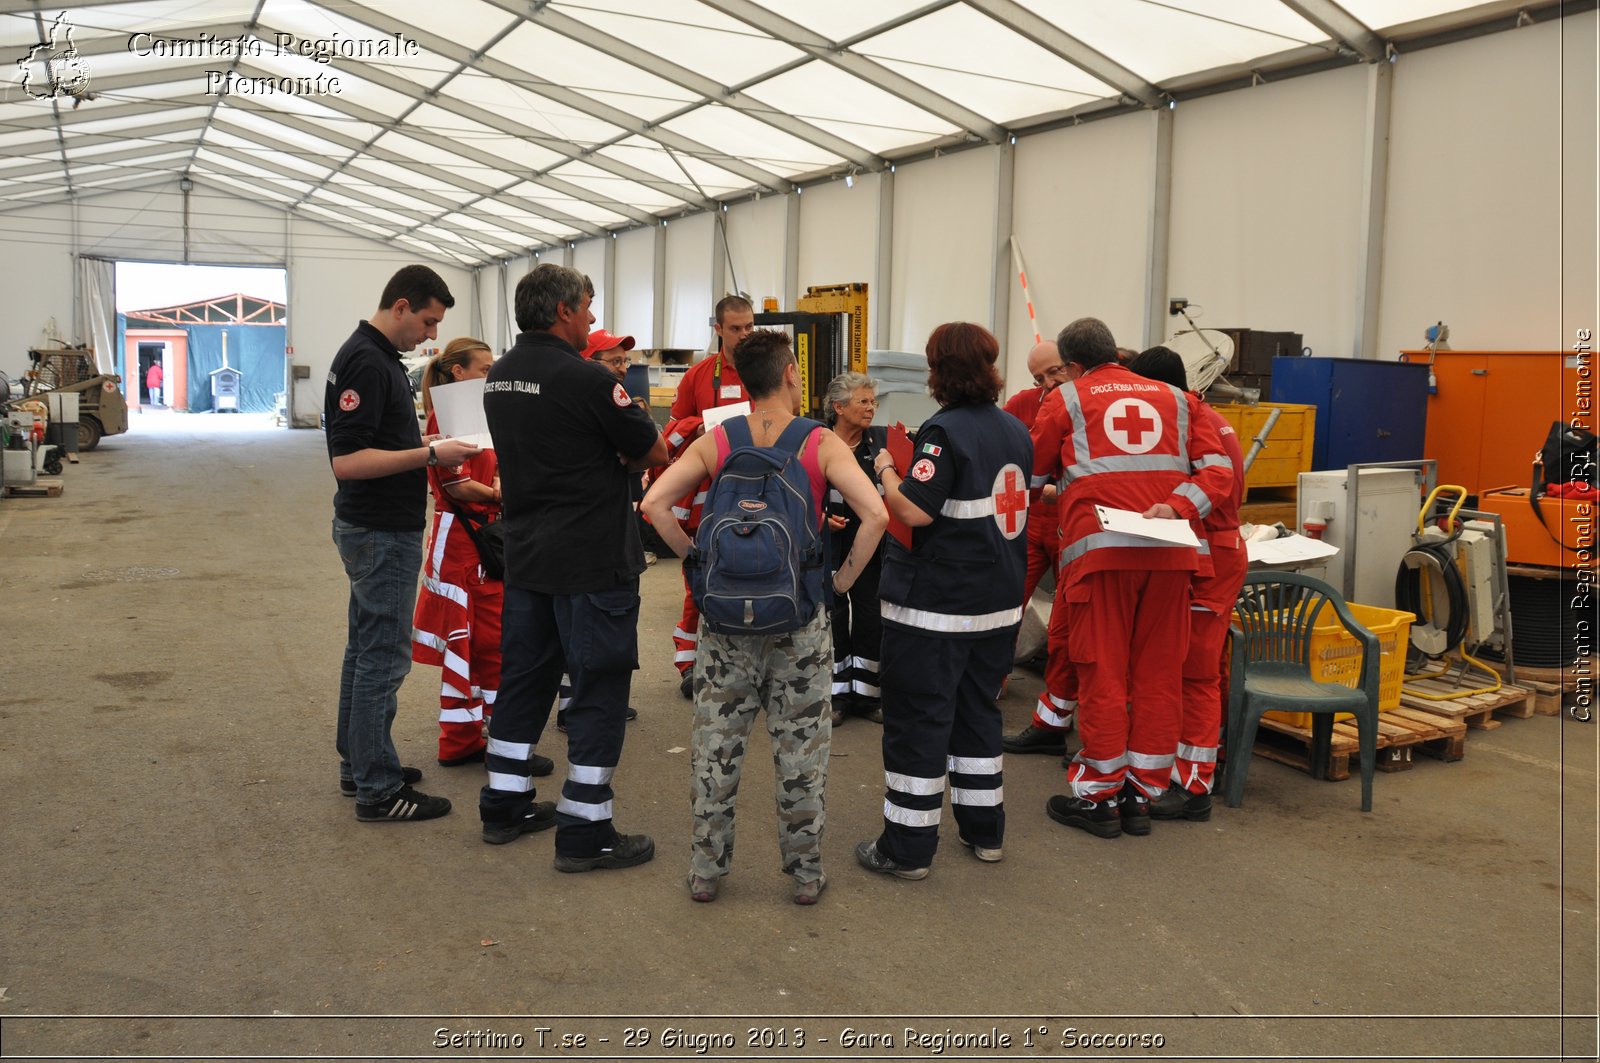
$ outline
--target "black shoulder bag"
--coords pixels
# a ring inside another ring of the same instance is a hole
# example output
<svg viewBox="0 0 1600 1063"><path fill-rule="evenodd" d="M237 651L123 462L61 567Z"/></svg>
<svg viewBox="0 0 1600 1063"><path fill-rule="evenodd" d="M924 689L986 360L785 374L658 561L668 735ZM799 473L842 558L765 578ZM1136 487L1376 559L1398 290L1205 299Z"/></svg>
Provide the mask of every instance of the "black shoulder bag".
<svg viewBox="0 0 1600 1063"><path fill-rule="evenodd" d="M503 520L480 522L464 511L455 507L446 490L441 487L440 498L444 500L445 508L456 516L472 541L479 556L481 565L487 578L498 581L503 581L505 570L505 544Z"/></svg>
<svg viewBox="0 0 1600 1063"><path fill-rule="evenodd" d="M1595 485L1597 477L1596 454L1596 434L1560 421L1552 422L1546 439L1534 458L1530 503L1540 523L1557 543L1567 550L1575 550L1561 539L1559 533L1550 527L1540 507L1540 497L1550 485L1579 482Z"/></svg>

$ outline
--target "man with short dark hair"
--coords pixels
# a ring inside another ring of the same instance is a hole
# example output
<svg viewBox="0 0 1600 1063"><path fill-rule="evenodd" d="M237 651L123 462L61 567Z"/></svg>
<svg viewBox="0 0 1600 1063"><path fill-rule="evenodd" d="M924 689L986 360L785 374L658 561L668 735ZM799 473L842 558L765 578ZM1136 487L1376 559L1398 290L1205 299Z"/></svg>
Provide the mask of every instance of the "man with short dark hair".
<svg viewBox="0 0 1600 1063"><path fill-rule="evenodd" d="M704 414L712 408L750 400L732 358L740 341L754 329L753 305L741 295L727 295L715 305L713 328L719 342L718 353L693 365L680 380L664 434L675 456L703 432ZM692 697L692 674L697 654L699 616L686 582L682 615L674 634L674 663L681 675L680 692L686 699ZM691 537L697 528L705 489L704 483L671 508Z"/></svg>
<svg viewBox="0 0 1600 1063"><path fill-rule="evenodd" d="M326 444L338 488L334 500L333 536L350 582L347 641L340 685L336 744L341 760L341 792L357 798L357 819L371 823L434 819L450 812L450 801L411 789L421 770L402 766L391 736L399 688L411 665L411 627L426 519L427 466L458 466L481 449L461 441L430 437L426 447L420 434L409 380L399 356L437 335L437 327L454 300L442 278L427 266L410 265L395 273L383 291L377 313L359 326L334 357L325 388Z"/></svg>
<svg viewBox="0 0 1600 1063"><path fill-rule="evenodd" d="M515 295L518 341L492 368L485 383L484 410L499 460L505 512L507 564L503 622L503 677L487 740L488 781L479 795L483 840L495 845L525 834L556 826L555 867L563 873L636 866L652 858L655 846L648 836L619 834L613 825L611 780L620 757L632 670L637 669L638 576L646 567L627 491L631 474L666 460L666 443L607 368L580 357L594 319L583 275L569 268L543 263L520 280ZM564 671L572 677L571 701L567 708L568 769L559 804L533 801L532 760Z"/></svg>
<svg viewBox="0 0 1600 1063"><path fill-rule="evenodd" d="M1061 608L1065 610L1066 641L1078 682L1078 725L1083 744L1067 772L1071 793L1050 798L1046 812L1057 821L1104 838L1151 832L1150 802L1162 795L1170 781L1181 718L1180 662L1188 645L1189 576L1204 563L1196 548L1102 529L1096 514L1101 507L1130 510L1149 518L1186 519L1195 525L1229 494L1234 477L1215 428L1200 414L1197 398L1169 385L1142 378L1119 364L1111 332L1099 319L1082 318L1064 328L1057 340L1072 377L1047 399L1033 428L1035 488L1057 477L1061 482Z"/></svg>

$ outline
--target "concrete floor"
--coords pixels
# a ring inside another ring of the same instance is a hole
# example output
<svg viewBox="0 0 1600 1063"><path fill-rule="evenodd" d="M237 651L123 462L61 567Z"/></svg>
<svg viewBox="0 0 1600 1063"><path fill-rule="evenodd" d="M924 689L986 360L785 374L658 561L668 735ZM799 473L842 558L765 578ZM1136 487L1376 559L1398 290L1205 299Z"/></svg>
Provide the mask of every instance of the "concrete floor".
<svg viewBox="0 0 1600 1063"><path fill-rule="evenodd" d="M793 906L777 866L769 762L752 746L735 871L715 905L686 899L688 706L677 695L668 639L679 605L678 569L669 559L645 574L637 707L617 781L619 827L656 837L657 860L629 871L563 877L552 870L549 833L493 848L478 840L475 800L482 769L434 767L436 673L418 668L407 682L394 734L403 754L457 810L440 822L362 826L338 791L332 727L347 588L329 534L332 486L320 432L272 430L255 418L149 413L65 472L62 498L0 501L0 574L6 623L1 707L0 1022L4 1056L554 1056L612 1057L773 1055L817 1059L934 1052L934 1040L907 1045L908 1034L989 1036L942 1046L945 1058L1095 1056L1594 1058L1596 997L1596 729L1541 716L1470 735L1465 760L1377 778L1373 813L1360 813L1358 782L1326 783L1256 758L1244 804L1203 824L1159 823L1151 837L1104 841L1052 824L1042 806L1063 784L1055 758L1010 758L1005 862L981 865L947 836L929 879L915 884L872 876L854 866L852 845L877 833L883 795L878 727L853 720L834 736L826 853L832 885L814 910ZM1039 677L1019 670L1003 703L1008 729L1026 722ZM865 1049L841 1041L845 1028L888 1037ZM1149 1042L1086 1044L1086 1034L1144 1035ZM540 747L560 762L564 742L554 733Z"/></svg>

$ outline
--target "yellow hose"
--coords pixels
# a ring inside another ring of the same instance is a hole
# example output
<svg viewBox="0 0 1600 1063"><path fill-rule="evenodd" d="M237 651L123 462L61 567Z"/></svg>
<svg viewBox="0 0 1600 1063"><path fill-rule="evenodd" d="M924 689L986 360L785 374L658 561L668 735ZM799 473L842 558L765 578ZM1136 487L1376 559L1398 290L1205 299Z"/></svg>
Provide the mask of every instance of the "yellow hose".
<svg viewBox="0 0 1600 1063"><path fill-rule="evenodd" d="M1468 666L1476 666L1493 680L1492 686L1453 692L1448 694L1436 694L1407 689L1406 693L1419 699L1431 701L1455 700L1499 691L1503 684L1501 677L1493 668L1469 654L1463 647L1470 643L1471 621L1470 612L1465 635L1455 651L1463 662L1463 675ZM1438 496L1445 491L1457 491L1458 497L1447 518L1450 526L1454 527L1467 496L1466 488L1456 485L1439 485L1428 496L1419 512L1417 525L1419 537L1426 532L1426 520ZM1425 603L1431 607L1432 599L1428 570L1419 568L1419 604ZM1437 678L1448 673L1453 669L1447 664L1438 671L1406 677L1413 680Z"/></svg>

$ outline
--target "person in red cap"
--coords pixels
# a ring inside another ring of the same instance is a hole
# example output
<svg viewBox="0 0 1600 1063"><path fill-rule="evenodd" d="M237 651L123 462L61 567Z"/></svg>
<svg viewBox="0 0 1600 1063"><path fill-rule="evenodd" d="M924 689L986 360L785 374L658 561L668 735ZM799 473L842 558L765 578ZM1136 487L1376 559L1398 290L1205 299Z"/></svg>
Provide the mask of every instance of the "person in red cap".
<svg viewBox="0 0 1600 1063"><path fill-rule="evenodd" d="M590 332L588 345L582 353L583 357L603 364L617 377L619 382L625 382L627 371L631 362L626 352L630 351L637 345L633 336L617 336L603 329Z"/></svg>

